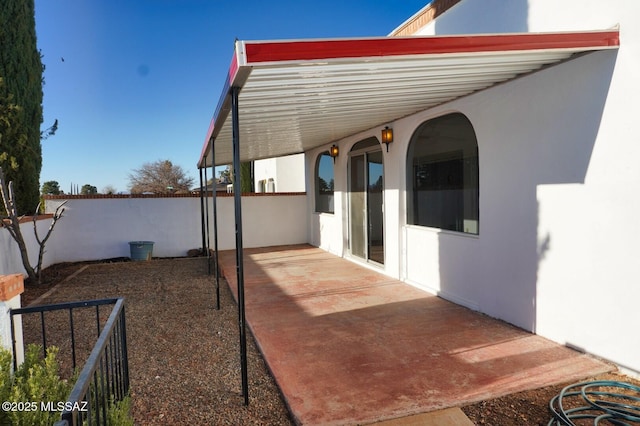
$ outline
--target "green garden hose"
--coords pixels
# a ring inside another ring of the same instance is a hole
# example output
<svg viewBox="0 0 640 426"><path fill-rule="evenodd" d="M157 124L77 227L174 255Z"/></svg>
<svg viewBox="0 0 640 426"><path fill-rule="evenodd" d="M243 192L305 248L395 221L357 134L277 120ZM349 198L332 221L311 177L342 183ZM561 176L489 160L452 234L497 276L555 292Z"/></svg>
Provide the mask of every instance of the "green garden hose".
<svg viewBox="0 0 640 426"><path fill-rule="evenodd" d="M593 425L608 424L628 426L640 424L640 387L628 383L615 381L592 381L573 384L566 387L550 401L549 406L554 417L549 421L548 426L576 426L575 420L582 420L578 424L583 425L587 419L592 419Z"/></svg>

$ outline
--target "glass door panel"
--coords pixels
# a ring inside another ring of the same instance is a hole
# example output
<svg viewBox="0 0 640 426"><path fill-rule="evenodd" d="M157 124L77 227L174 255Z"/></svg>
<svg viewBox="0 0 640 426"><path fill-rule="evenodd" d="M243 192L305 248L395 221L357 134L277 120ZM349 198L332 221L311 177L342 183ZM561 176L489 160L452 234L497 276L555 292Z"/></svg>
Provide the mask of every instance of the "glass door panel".
<svg viewBox="0 0 640 426"><path fill-rule="evenodd" d="M350 192L349 196L350 200L350 246L351 254L366 259L366 233L365 174L365 159L364 155L351 156L350 163Z"/></svg>
<svg viewBox="0 0 640 426"><path fill-rule="evenodd" d="M375 146L366 146L370 149L364 152L360 151L351 155L349 165L349 243L351 254L355 256L382 264L384 263L384 218L383 214L384 184L383 152L374 148L379 146L376 140Z"/></svg>
<svg viewBox="0 0 640 426"><path fill-rule="evenodd" d="M381 151L371 152L366 154L367 160L367 210L368 232L367 238L368 246L368 259L372 260L381 264L384 264L384 246L383 191L384 187L383 176L383 164Z"/></svg>

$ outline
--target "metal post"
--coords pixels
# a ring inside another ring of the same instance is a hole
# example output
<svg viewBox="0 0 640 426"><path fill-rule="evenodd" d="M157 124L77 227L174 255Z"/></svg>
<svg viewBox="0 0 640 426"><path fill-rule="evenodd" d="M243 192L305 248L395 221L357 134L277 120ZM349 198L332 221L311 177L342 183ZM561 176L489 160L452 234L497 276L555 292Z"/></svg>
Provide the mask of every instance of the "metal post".
<svg viewBox="0 0 640 426"><path fill-rule="evenodd" d="M209 220L209 213L208 202L205 202L205 207L206 239L206 245L203 246L203 250L206 250L206 254L208 267L208 274L211 275L211 266L210 247L210 243ZM208 181L206 163L206 155L205 157L204 180L205 195L205 199L208 198L208 190L207 192Z"/></svg>
<svg viewBox="0 0 640 426"><path fill-rule="evenodd" d="M204 251L206 238L205 233L205 215L204 211L205 205L204 207L203 184L203 173L202 168L199 169L200 187L200 196L201 218L201 225L202 247ZM205 160L205 166L206 164L206 158Z"/></svg>
<svg viewBox="0 0 640 426"><path fill-rule="evenodd" d="M220 311L220 273L219 269L218 246L218 238L217 215L217 185L215 175L215 149L214 142L212 139L212 157L213 177L212 200L213 219L214 235L214 262L216 285L216 309Z"/></svg>
<svg viewBox="0 0 640 426"><path fill-rule="evenodd" d="M242 387L245 405L249 405L247 370L246 335L244 292L243 244L242 231L241 194L240 170L239 129L238 97L239 88L231 87L232 114L233 156L234 177L235 176L233 185L234 189L235 220L236 238L236 262L238 294L239 324L240 344Z"/></svg>

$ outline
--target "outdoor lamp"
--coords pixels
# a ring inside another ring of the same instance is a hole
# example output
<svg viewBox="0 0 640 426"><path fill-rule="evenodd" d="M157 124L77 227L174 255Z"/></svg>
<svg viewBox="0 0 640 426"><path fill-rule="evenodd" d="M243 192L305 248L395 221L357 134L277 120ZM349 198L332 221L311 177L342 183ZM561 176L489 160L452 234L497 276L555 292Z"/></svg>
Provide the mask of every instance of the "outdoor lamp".
<svg viewBox="0 0 640 426"><path fill-rule="evenodd" d="M385 126L385 127L382 131L381 135L382 141L385 145L386 143L387 152L389 152L389 144L393 142L393 129L388 127L389 126Z"/></svg>
<svg viewBox="0 0 640 426"><path fill-rule="evenodd" d="M334 145L331 146L329 151L329 155L333 158L335 164L335 159L338 155L339 154L339 150L338 146L334 144Z"/></svg>

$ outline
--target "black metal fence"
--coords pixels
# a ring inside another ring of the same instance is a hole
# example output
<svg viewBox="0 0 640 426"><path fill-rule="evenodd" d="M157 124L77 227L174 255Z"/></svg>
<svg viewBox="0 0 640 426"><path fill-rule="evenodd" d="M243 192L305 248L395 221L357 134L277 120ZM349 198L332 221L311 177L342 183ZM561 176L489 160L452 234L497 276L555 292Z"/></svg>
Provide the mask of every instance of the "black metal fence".
<svg viewBox="0 0 640 426"><path fill-rule="evenodd" d="M14 334L14 315L40 315L42 345L45 351L47 346L46 317L45 313L52 312L68 311L70 347L73 371L76 371L76 333L74 323L74 312L94 308L97 331L97 340L90 353L64 406L60 421L54 426L85 425L106 425L109 407L121 401L129 393L129 379L124 298L115 298L30 307L11 310L11 329ZM102 326L100 306L112 305L112 311ZM15 334L13 336L14 354L16 347Z"/></svg>

